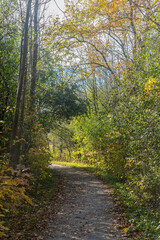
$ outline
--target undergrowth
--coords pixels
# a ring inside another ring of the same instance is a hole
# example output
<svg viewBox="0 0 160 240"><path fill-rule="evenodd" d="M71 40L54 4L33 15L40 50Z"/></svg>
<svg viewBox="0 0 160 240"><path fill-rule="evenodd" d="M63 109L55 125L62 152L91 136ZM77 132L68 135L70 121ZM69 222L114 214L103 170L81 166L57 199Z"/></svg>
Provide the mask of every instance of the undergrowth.
<svg viewBox="0 0 160 240"><path fill-rule="evenodd" d="M5 215L3 217L3 221L4 225L3 230L4 233L2 237L7 240L8 239L12 240L23 239L30 239L34 238L38 239L39 235L36 235L36 229L40 229L44 227L43 223L45 223L47 216L44 215L49 207L51 199L53 196L56 186L57 181L52 170L48 168L43 169L43 174L45 174L45 178L42 179L37 182L30 182L29 186L25 192L25 198L24 204L20 204L19 200L17 196L14 197L13 201L14 205L12 203L12 209L14 209L14 213L11 209L6 209ZM16 209L15 202L15 197L18 199L17 207ZM7 199L8 203L9 205L9 199ZM5 208L7 206L4 204Z"/></svg>

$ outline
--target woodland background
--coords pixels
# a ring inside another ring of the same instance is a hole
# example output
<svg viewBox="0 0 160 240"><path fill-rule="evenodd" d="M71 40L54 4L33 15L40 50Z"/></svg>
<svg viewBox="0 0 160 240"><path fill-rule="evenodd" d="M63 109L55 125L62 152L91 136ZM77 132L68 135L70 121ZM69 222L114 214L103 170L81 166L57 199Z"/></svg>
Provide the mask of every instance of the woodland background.
<svg viewBox="0 0 160 240"><path fill-rule="evenodd" d="M160 8L158 0L91 0L65 1L65 9L62 17L54 17L46 19L45 12L47 2L43 0L1 0L0 5L0 130L1 137L0 142L0 171L1 175L0 182L0 238L11 238L17 236L16 229L14 235L10 230L17 216L23 216L35 209L35 200L46 188L48 192L43 194L48 196L52 194L50 190L55 178L47 167L52 160L82 163L100 172L101 177L110 179L127 214L130 226L126 231L137 231L141 239L159 239L160 227L159 223L160 209L160 163L159 159L160 141L160 41ZM21 230L19 234L26 234ZM27 228L25 224L22 228Z"/></svg>

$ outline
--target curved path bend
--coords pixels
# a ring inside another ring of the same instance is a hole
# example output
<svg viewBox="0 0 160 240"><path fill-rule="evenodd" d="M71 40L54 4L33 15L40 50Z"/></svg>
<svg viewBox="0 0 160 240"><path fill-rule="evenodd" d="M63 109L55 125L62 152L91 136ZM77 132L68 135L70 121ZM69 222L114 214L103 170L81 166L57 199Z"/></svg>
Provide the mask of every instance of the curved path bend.
<svg viewBox="0 0 160 240"><path fill-rule="evenodd" d="M64 199L62 195L57 201L62 203L60 205L57 209L53 218L51 215L48 227L48 229L44 238L44 240L73 240L121 240L126 239L123 234L123 232L119 229L117 224L115 215L113 214L114 204L110 193L110 189L92 174L82 170L78 169L55 164L51 166L55 172L55 174L62 176L64 187L63 191Z"/></svg>

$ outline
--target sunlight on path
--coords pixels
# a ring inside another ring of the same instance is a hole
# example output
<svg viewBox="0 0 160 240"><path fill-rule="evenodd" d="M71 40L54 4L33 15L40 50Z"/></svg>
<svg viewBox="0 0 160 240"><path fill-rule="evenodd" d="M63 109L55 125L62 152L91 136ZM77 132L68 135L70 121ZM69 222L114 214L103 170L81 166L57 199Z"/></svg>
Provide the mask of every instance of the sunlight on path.
<svg viewBox="0 0 160 240"><path fill-rule="evenodd" d="M65 193L66 199L63 203L61 207L57 212L55 218L50 220L47 236L43 240L50 240L54 239L58 240L63 239L67 240L71 239L92 240L101 240L105 239L112 240L120 240L125 239L121 231L117 229L115 218L112 213L113 205L113 201L109 193L109 190L104 184L91 174L81 170L64 166L53 164L52 168L65 179Z"/></svg>

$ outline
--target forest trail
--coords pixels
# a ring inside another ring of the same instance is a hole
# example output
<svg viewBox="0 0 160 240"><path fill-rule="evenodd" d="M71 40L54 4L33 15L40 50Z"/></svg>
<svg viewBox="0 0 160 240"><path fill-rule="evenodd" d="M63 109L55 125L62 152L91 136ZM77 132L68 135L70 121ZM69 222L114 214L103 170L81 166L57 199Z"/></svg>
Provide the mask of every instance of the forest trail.
<svg viewBox="0 0 160 240"><path fill-rule="evenodd" d="M55 164L52 164L51 169L52 167L56 174L62 177L64 181L63 194L59 197L58 202L58 206L55 212L52 217L52 213L48 224L48 229L44 238L44 240L50 240L54 239L59 240L68 240L72 239L79 240L121 240L126 239L122 231L118 227L114 213L114 203L110 193L110 189L92 174L82 170L78 169Z"/></svg>

